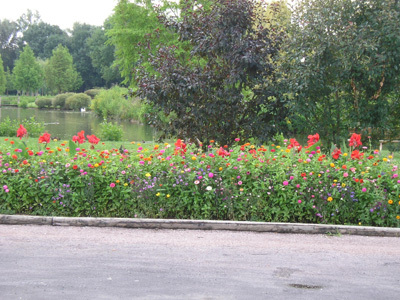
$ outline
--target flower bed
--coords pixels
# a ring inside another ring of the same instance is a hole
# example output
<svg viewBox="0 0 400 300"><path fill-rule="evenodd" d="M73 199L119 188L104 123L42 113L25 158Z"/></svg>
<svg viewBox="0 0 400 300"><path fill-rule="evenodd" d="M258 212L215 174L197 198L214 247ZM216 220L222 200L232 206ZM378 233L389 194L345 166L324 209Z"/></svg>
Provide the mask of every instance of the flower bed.
<svg viewBox="0 0 400 300"><path fill-rule="evenodd" d="M41 135L37 147L28 148L18 139L6 141L0 150L0 213L69 216L130 217L232 220L345 224L400 227L400 183L397 166L393 164L391 156L384 157L376 150L370 153L360 151L361 142L358 135L353 135L350 141L350 148L334 149L331 154L321 153L318 135L309 136L308 146L303 147L293 139L281 145L258 146L241 143L239 138L231 148L218 146L212 140L207 147L191 144L186 145L180 139L174 144L153 145L149 148L139 143L132 143L126 148L103 150L97 149L99 140L94 136L85 137L82 131L71 141L51 141L49 134ZM17 136L22 137L26 134L21 127Z"/></svg>

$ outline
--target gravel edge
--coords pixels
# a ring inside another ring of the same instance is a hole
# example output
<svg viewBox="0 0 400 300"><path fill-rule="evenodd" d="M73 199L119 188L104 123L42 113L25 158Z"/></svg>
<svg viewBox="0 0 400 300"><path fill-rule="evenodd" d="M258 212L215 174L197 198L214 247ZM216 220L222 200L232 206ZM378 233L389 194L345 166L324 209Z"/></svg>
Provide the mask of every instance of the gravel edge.
<svg viewBox="0 0 400 300"><path fill-rule="evenodd" d="M147 229L178 229L201 230L218 230L241 231L264 232L287 233L318 234L342 234L372 236L400 237L400 228L375 227L365 226L330 225L318 224L288 223L250 222L244 221L223 221L201 220L151 219L110 218L72 217L50 217L19 215L6 215L0 214L0 224L17 225L39 225L62 226L81 226L104 227L138 228Z"/></svg>

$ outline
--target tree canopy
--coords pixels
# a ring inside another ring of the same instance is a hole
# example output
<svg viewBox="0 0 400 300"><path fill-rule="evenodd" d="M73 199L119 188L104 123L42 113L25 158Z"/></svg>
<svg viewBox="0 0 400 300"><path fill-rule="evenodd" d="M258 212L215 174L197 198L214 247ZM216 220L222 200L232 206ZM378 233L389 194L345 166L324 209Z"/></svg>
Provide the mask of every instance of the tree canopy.
<svg viewBox="0 0 400 300"><path fill-rule="evenodd" d="M37 61L31 48L27 44L23 50L15 64L13 71L14 86L17 90L25 92L37 92L41 86L43 81L43 71L41 67Z"/></svg>
<svg viewBox="0 0 400 300"><path fill-rule="evenodd" d="M46 79L48 87L58 93L73 91L77 90L82 84L82 80L80 75L77 71L73 63L73 59L67 47L60 45L55 49L53 50L53 54L48 63L46 67Z"/></svg>
<svg viewBox="0 0 400 300"><path fill-rule="evenodd" d="M272 30L262 25L269 21L264 14L257 14L254 1L239 0L233 1L217 0L204 7L198 1L182 1L181 14L178 18L173 18L168 13L160 14L159 19L165 27L177 32L180 42L187 44L186 51L180 51L176 46L160 45L154 54L149 54L148 62L155 72L148 71L142 64L137 70L138 94L160 110L171 119L167 127L155 119L155 125L167 133L183 138L204 141L213 137L222 143L230 143L238 136L263 138L276 132L276 125L284 113L285 109L279 98L270 98L277 95L272 85L274 70L273 58L278 54L280 40L278 35L272 34ZM155 42L151 35L148 43Z"/></svg>

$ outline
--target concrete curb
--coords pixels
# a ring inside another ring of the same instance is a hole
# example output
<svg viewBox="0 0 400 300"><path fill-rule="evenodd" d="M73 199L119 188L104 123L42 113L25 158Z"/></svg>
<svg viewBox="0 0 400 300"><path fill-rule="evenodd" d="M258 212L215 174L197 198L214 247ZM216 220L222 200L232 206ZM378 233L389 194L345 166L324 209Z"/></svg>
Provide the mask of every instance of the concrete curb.
<svg viewBox="0 0 400 300"><path fill-rule="evenodd" d="M82 226L105 227L135 228L156 229L178 229L201 230L220 230L241 231L264 232L287 233L320 234L343 234L371 236L400 237L400 228L375 227L359 226L331 225L294 223L275 223L257 222L235 221L188 220L162 219L141 219L119 218L102 218L80 217L49 217L16 215L4 215L0 214L0 224L17 225L40 225L63 226Z"/></svg>

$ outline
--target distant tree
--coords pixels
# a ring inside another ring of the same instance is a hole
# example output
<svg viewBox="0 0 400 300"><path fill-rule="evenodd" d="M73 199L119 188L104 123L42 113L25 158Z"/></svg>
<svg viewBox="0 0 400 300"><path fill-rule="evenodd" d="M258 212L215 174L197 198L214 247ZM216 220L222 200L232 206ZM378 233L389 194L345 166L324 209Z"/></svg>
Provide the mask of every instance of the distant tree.
<svg viewBox="0 0 400 300"><path fill-rule="evenodd" d="M155 52L159 43L174 45L179 45L178 36L173 32L165 29L158 19L158 13L154 10L153 1L149 0L138 0L133 3L127 0L120 0L114 9L114 13L109 19L111 27L105 27L106 33L109 39L108 43L115 46L115 63L118 67L124 80L125 84L135 85L133 78L133 72L134 66L139 64L140 55L144 56L143 48L139 47L140 44L147 43L147 53ZM146 36L158 29L158 39L148 40ZM172 14L174 13L173 7L169 6L169 13ZM142 59L146 61L147 56Z"/></svg>
<svg viewBox="0 0 400 300"><path fill-rule="evenodd" d="M14 83L13 76L9 68L7 68L5 72L6 82L6 92L7 96L10 92L16 91L15 86L14 88Z"/></svg>
<svg viewBox="0 0 400 300"><path fill-rule="evenodd" d="M14 22L5 19L0 21L0 54L2 57L5 69L10 68L8 69L12 70L14 66L14 62L18 56L19 49L18 46L19 39L18 34L19 30L18 29L18 23Z"/></svg>
<svg viewBox="0 0 400 300"><path fill-rule="evenodd" d="M46 59L51 57L53 49L54 49L60 44L67 46L68 44L68 36L66 32L62 30L56 25L52 25L42 22L30 25L23 33L20 44L27 44L31 47L35 54L36 58Z"/></svg>
<svg viewBox="0 0 400 300"><path fill-rule="evenodd" d="M30 26L40 24L38 23L42 22L39 12L37 10L35 11L28 9L27 11L20 16L16 22L18 26L18 31L21 32L25 32Z"/></svg>
<svg viewBox="0 0 400 300"><path fill-rule="evenodd" d="M87 41L92 35L98 27L86 24L75 23L71 32L71 34L69 46L70 52L73 58L77 71L81 74L83 81L81 88L81 90L87 90L94 87L99 87L104 85L105 83L101 75L100 70L94 67L90 55L90 49L87 43Z"/></svg>
<svg viewBox="0 0 400 300"><path fill-rule="evenodd" d="M82 80L80 75L77 71L73 63L73 59L67 47L60 45L55 49L53 50L53 54L48 63L45 70L45 75L48 88L56 93L60 93L72 91L76 91L82 84Z"/></svg>
<svg viewBox="0 0 400 300"><path fill-rule="evenodd" d="M108 39L104 31L111 27L107 20L104 24L104 28L96 28L90 38L87 39L87 44L89 49L89 53L92 63L93 67L100 71L102 77L105 81L107 86L109 87L113 84L119 84L122 80L118 67L114 65L115 55L114 57L115 50L115 46L107 43Z"/></svg>
<svg viewBox="0 0 400 300"><path fill-rule="evenodd" d="M317 131L332 142L338 143L342 139L347 138L349 128L364 129L369 127L377 129L391 128L389 117L395 110L391 107L390 96L400 85L400 4L395 0L374 0L368 1L334 0L323 1L313 0L300 0L293 11L290 35L286 42L283 73L287 76L287 89L294 97L292 103L293 113L292 120L300 130Z"/></svg>
<svg viewBox="0 0 400 300"><path fill-rule="evenodd" d="M41 67L37 61L31 48L27 44L24 48L15 64L13 71L14 84L16 89L20 91L33 93L38 91L42 84L43 80L43 71Z"/></svg>
<svg viewBox="0 0 400 300"><path fill-rule="evenodd" d="M2 59L0 54L0 95L4 93L5 92L7 83L5 73Z"/></svg>

